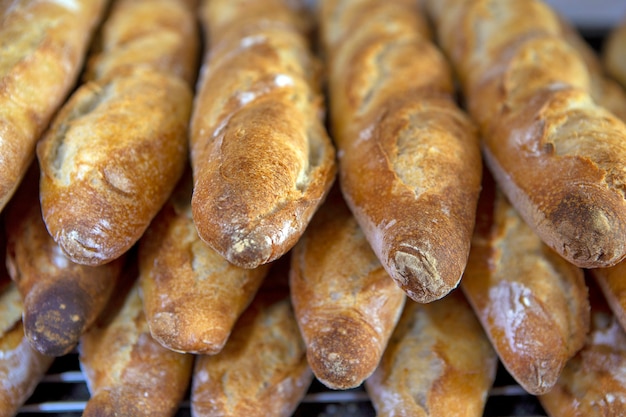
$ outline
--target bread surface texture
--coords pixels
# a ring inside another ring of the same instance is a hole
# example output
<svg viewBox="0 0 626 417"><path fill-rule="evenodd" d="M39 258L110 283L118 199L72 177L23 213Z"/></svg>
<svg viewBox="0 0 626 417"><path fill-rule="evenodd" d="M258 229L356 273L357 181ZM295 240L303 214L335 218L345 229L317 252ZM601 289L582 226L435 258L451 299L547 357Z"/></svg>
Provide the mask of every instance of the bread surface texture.
<svg viewBox="0 0 626 417"><path fill-rule="evenodd" d="M485 334L460 290L456 290L444 298L427 304L420 304L408 299L401 318L388 345L380 365L371 377L365 381L365 386L379 417L405 416L420 417L482 417L489 391L495 379L497 357Z"/></svg>
<svg viewBox="0 0 626 417"><path fill-rule="evenodd" d="M132 281L133 275L125 275L128 284L118 287L117 299L110 304L99 322L81 337L79 348L80 367L85 377L90 394L83 416L111 416L115 415L134 416L174 416L178 409L190 382L193 363L193 355L177 353L163 347L151 337L143 310L138 283Z"/></svg>
<svg viewBox="0 0 626 417"><path fill-rule="evenodd" d="M206 417L213 416L268 416L287 417L291 416L306 393L314 377L307 362L305 346L299 331L289 297L287 282L288 267L284 265L278 268L273 267L253 302L238 321L228 341L220 353L216 355L201 355L196 358L191 391L191 409L193 415Z"/></svg>
<svg viewBox="0 0 626 417"><path fill-rule="evenodd" d="M444 56L432 41L426 20L413 1L342 1L320 1L319 13L321 42L327 66L331 129L338 149L339 179L345 199L384 268L409 297L418 302L429 302L442 297L457 286L466 263L480 185L482 165L475 126L455 102L452 74Z"/></svg>
<svg viewBox="0 0 626 417"><path fill-rule="evenodd" d="M577 52L584 62L589 73L590 81L590 93L592 98L598 105L602 106L611 112L623 121L626 120L626 89L610 75L606 67L603 63L601 53L592 47L572 23L561 17L561 24L562 34L569 45Z"/></svg>
<svg viewBox="0 0 626 417"><path fill-rule="evenodd" d="M157 2L117 0L102 26L99 44L90 57L90 68L94 75L77 89L55 117L44 138L37 145L37 155L41 170L40 194L44 220L51 235L70 259L77 263L93 266L104 264L120 257L136 243L169 196L183 172L188 158L188 139L187 132L193 97L191 75L195 69L197 59L199 36L193 17L194 9L184 2L161 0ZM127 52L143 40L150 41L169 30L178 41L173 46L162 42L151 56ZM129 24L128 19L138 19L141 23L133 27Z"/></svg>
<svg viewBox="0 0 626 417"><path fill-rule="evenodd" d="M435 24L439 41L452 63L460 81L469 112L480 127L484 159L501 187L520 214L546 244L572 263L582 268L612 266L626 256L626 246L622 237L626 231L626 203L623 186L626 173L626 127L620 119L592 99L592 80L586 62L564 36L560 17L545 3L539 0L527 1L455 0L425 2Z"/></svg>
<svg viewBox="0 0 626 417"><path fill-rule="evenodd" d="M550 417L584 417L598 415L610 417L618 417L626 414L626 394L623 382L626 356L626 334L616 318L611 312L598 289L591 283L590 287L591 297L591 327L584 346L566 365L553 389L537 398Z"/></svg>
<svg viewBox="0 0 626 417"><path fill-rule="evenodd" d="M315 216L303 236L293 250L291 256L290 284L291 296L299 326L306 344L308 361L317 379L332 389L346 389L358 387L376 368L403 309L406 296L387 273L372 250L363 233L343 200L339 190L335 188Z"/></svg>
<svg viewBox="0 0 626 417"><path fill-rule="evenodd" d="M152 336L164 346L175 351L202 354L216 354L223 348L239 316L251 302L268 271L270 265L262 265L253 269L245 269L231 264L200 239L192 218L191 209L192 179L189 169L170 199L153 221L140 242L139 251L140 279L144 309Z"/></svg>
<svg viewBox="0 0 626 417"><path fill-rule="evenodd" d="M68 2L45 0L27 0L23 1L4 1L0 6L0 153L0 209L4 208L21 181L35 155L35 146L55 113L64 101L76 82L83 64L92 35L104 12L106 0L79 0Z"/></svg>
<svg viewBox="0 0 626 417"><path fill-rule="evenodd" d="M77 344L80 337L101 313L113 292L124 261L119 259L101 266L93 267L77 264L68 259L49 234L44 223L39 202L38 170L33 165L5 210L4 219L7 237L7 257L6 262L9 274L17 286L23 299L23 323L24 331L32 347L43 354L51 356L61 356L70 352Z"/></svg>
<svg viewBox="0 0 626 417"><path fill-rule="evenodd" d="M319 64L312 52L308 37L312 22L303 3L283 0L219 0L202 2L201 16L208 44L195 100L191 126L191 158L194 180L192 212L200 237L230 262L241 267L252 268L278 259L294 245L329 190L335 175L335 151L324 126L324 107L320 89Z"/></svg>
<svg viewBox="0 0 626 417"><path fill-rule="evenodd" d="M583 271L565 260L546 245L542 241L522 219L495 184L486 177L478 208L478 215L468 265L461 282L461 286L505 368L527 392L536 395L545 393L553 387L566 364L583 346L589 327L589 302Z"/></svg>

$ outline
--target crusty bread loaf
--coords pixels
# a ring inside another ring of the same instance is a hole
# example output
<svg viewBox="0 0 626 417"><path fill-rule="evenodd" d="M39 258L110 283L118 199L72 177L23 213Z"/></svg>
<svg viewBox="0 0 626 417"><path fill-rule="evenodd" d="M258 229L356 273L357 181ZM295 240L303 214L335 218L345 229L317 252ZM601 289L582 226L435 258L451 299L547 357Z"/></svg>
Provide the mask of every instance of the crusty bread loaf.
<svg viewBox="0 0 626 417"><path fill-rule="evenodd" d="M173 75L184 80L191 85L195 82L200 50L200 41L196 11L198 0L115 0L112 4L107 20L109 23L104 25L94 48L95 52L91 55L83 78L87 80L101 79L130 67L150 67Z"/></svg>
<svg viewBox="0 0 626 417"><path fill-rule="evenodd" d="M163 2L118 0L112 13L103 24L103 49L93 57L94 73L104 76L84 83L72 96L59 112L37 149L42 174L40 188L43 217L50 234L72 261L92 266L104 264L119 257L135 244L169 196L183 172L188 155L187 129L192 105L192 86L189 79L180 78L177 74L191 75L196 64L192 51L197 52L198 33L193 30L193 8L183 2L169 0L169 7L156 7ZM159 50L145 56L146 62L140 60L138 55L126 53L127 44L119 39L130 29L128 20L143 18L137 25L146 27L130 43L141 43L142 37L150 41L164 25L173 32L179 32L182 39L172 48L167 43L159 44ZM177 26L166 26L174 8L187 19L173 19Z"/></svg>
<svg viewBox="0 0 626 417"><path fill-rule="evenodd" d="M323 100L320 92L318 63L312 53L306 36L311 24L300 1L276 0L215 0L204 2L201 14L208 45L194 106L191 134L191 157L194 179L192 206L193 217L200 237L231 263L247 268L253 268L279 258L295 244L332 184L335 173L334 149L323 124Z"/></svg>
<svg viewBox="0 0 626 417"><path fill-rule="evenodd" d="M538 397L541 404L550 417L587 417L594 416L617 417L626 415L626 387L624 383L626 376L626 334L607 306L601 295L590 284L591 314L591 330L586 339L585 346L567 364L553 389Z"/></svg>
<svg viewBox="0 0 626 417"><path fill-rule="evenodd" d="M53 362L54 357L44 355L33 349L25 335L21 320L22 312L21 297L17 287L5 277L0 282L0 417L12 417L17 414L19 407L28 399L47 370Z"/></svg>
<svg viewBox="0 0 626 417"><path fill-rule="evenodd" d="M475 127L455 103L452 75L443 55L430 40L427 23L418 12L416 3L411 0L386 1L382 0L320 1L320 32L328 67L332 133L338 146L340 181L345 198L375 252L388 273L411 298L420 302L428 302L442 297L457 286L466 263L479 190L482 167Z"/></svg>
<svg viewBox="0 0 626 417"><path fill-rule="evenodd" d="M372 250L363 233L341 197L339 190L335 188L292 251L291 260L290 282L291 296L297 321L307 347L307 359L317 379L332 389L345 389L357 387L376 369L393 330L400 316L406 298L403 292L389 276Z"/></svg>
<svg viewBox="0 0 626 417"><path fill-rule="evenodd" d="M238 317L252 300L268 270L268 264L252 269L244 269L231 264L200 239L192 219L191 210L192 178L189 169L169 201L153 221L140 242L139 261L141 286L144 309L152 336L164 346L173 350L192 353L215 354L222 349Z"/></svg>
<svg viewBox="0 0 626 417"><path fill-rule="evenodd" d="M496 375L497 357L480 325L462 294L457 290L442 299L424 305L409 300L377 370L366 382L365 386L379 417L405 416L418 417L482 417L488 394Z"/></svg>
<svg viewBox="0 0 626 417"><path fill-rule="evenodd" d="M196 358L190 399L192 416L201 417L219 416L224 417L260 417L265 416L290 417L308 390L313 377L307 362L304 342L301 337L289 298L287 283L288 269L282 264L273 267L253 302L240 318L222 351L216 355L200 355Z"/></svg>
<svg viewBox="0 0 626 417"><path fill-rule="evenodd" d="M546 243L569 261L580 267L603 267L614 265L626 256L626 202L624 198L626 179L626 125L615 116L592 100L589 72L582 58L564 38L559 16L540 0L428 0L426 4L437 29L439 41L455 67L471 114L481 129L484 159L500 185L522 217Z"/></svg>
<svg viewBox="0 0 626 417"><path fill-rule="evenodd" d="M7 265L11 278L15 281L23 299L23 321L24 331L33 348L46 355L59 356L68 353L74 348L83 332L92 324L103 309L113 291L123 263L121 258L102 266L91 267L74 263L66 257L48 233L42 218L39 200L39 172L34 164L5 210L5 218L7 238Z"/></svg>
<svg viewBox="0 0 626 417"><path fill-rule="evenodd" d="M622 85L626 88L626 57L624 53L626 49L626 19L624 19L614 28L608 36L604 45L602 53L602 57L604 65L608 73Z"/></svg>
<svg viewBox="0 0 626 417"><path fill-rule="evenodd" d="M549 391L556 382L565 364L583 345L589 326L589 306L586 287L582 270L566 261L544 244L521 218L489 176L485 176L484 185L479 203L475 233L467 267L461 282L461 286L505 367L518 383L531 394L541 394Z"/></svg>
<svg viewBox="0 0 626 417"><path fill-rule="evenodd" d="M115 415L140 417L174 416L189 386L193 364L193 355L177 353L163 347L151 337L145 317L139 292L138 282L133 282L131 272L126 270L126 285L116 289L116 297L99 322L88 330L81 338L79 346L79 359L91 396L86 405L83 416L88 417L115 416Z"/></svg>
<svg viewBox="0 0 626 417"><path fill-rule="evenodd" d="M75 83L83 63L92 33L102 17L107 0L79 0L68 2L45 0L26 0L17 2L3 1L0 6L0 134L0 210L4 207L17 188L35 155L35 145L54 114L63 102Z"/></svg>
<svg viewBox="0 0 626 417"><path fill-rule="evenodd" d="M71 260L77 263L94 266L110 262L128 251L137 241L168 197L183 171L186 158L186 128L191 106L191 92L185 83L166 74L144 69L137 69L129 77L115 77L85 84L70 98L37 148L42 174L40 186L43 217L50 234Z"/></svg>

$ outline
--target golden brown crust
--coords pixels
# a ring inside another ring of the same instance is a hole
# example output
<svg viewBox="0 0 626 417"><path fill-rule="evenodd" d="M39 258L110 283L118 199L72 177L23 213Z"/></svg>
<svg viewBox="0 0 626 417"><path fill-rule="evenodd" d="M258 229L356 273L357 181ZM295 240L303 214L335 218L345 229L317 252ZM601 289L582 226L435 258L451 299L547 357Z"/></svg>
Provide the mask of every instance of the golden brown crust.
<svg viewBox="0 0 626 417"><path fill-rule="evenodd" d="M30 396L43 376L54 360L53 356L46 356L33 349L25 335L21 320L22 308L21 297L15 285L6 283L2 280L0 292L0 417L10 417L15 416L19 408Z"/></svg>
<svg viewBox="0 0 626 417"><path fill-rule="evenodd" d="M92 417L113 415L144 416L173 416L178 409L190 382L193 363L193 355L177 353L163 347L152 338L143 312L138 286L136 282L127 293L117 292L118 296L123 298L123 304L119 310L112 309L109 315L105 315L102 322L88 330L81 338L79 349L80 366L85 376L91 397L87 403L83 415Z"/></svg>
<svg viewBox="0 0 626 417"><path fill-rule="evenodd" d="M603 48L602 55L603 63L608 73L624 87L626 88L626 59L624 55L624 50L626 50L626 18L612 30L607 39Z"/></svg>
<svg viewBox="0 0 626 417"><path fill-rule="evenodd" d="M171 1L165 9L154 8L154 2L121 1L103 25L102 51L95 54L91 69L103 77L86 82L74 93L55 118L51 127L37 147L37 155L42 169L41 186L42 211L47 228L57 243L73 262L94 266L116 259L134 245L167 199L183 172L188 155L187 128L191 112L192 94L190 80L177 77L179 73L188 76L195 71L198 36L195 25L188 25L193 19L193 10L183 2ZM150 41L170 12L171 6L187 19L176 18L172 24L181 25L178 35L187 37L172 48L162 45L153 55L128 54L127 49L135 42ZM117 38L129 32L128 19L144 17L146 27L155 29L137 33L130 45ZM150 6L150 14L144 11Z"/></svg>
<svg viewBox="0 0 626 417"><path fill-rule="evenodd" d="M420 304L408 301L378 369L366 382L366 388L379 417L402 416L431 416L478 417L482 416L488 393L494 381L497 365L497 357L471 309L461 293L457 290L440 300L427 304Z"/></svg>
<svg viewBox="0 0 626 417"><path fill-rule="evenodd" d="M626 127L623 122L591 99L592 82L586 63L564 37L561 19L542 1L445 0L426 3L438 29L439 39L454 65L461 81L470 112L481 128L485 160L502 188L521 215L547 244L568 260L580 267L603 267L614 265L626 256L626 246L622 237L626 231L626 204L625 195Z"/></svg>
<svg viewBox="0 0 626 417"><path fill-rule="evenodd" d="M616 417L626 415L626 389L623 382L626 377L626 334L599 294L593 295L594 286L590 284L591 300L591 328L584 347L566 365L553 389L539 397L541 404L550 417L580 417L597 416Z"/></svg>
<svg viewBox="0 0 626 417"><path fill-rule="evenodd" d="M623 121L626 121L626 90L608 75L597 52L591 47L576 29L569 22L561 18L562 34L569 45L573 47L585 63L589 72L590 80L590 90L591 96L595 102L609 110Z"/></svg>
<svg viewBox="0 0 626 417"><path fill-rule="evenodd" d="M195 14L198 0L162 0L140 1L117 0L113 2L107 20L110 24L105 24L100 35L95 54L89 58L84 79L89 80L107 78L112 74L130 67L148 67L171 74L185 81L192 86L196 78L200 39Z"/></svg>
<svg viewBox="0 0 626 417"><path fill-rule="evenodd" d="M305 347L296 322L286 286L274 286L276 282L287 278L288 270L281 272L273 268L254 301L241 317L222 351L216 355L201 355L196 358L191 393L191 404L192 414L206 416L281 416L290 417L308 390L313 376L306 359Z"/></svg>
<svg viewBox="0 0 626 417"><path fill-rule="evenodd" d="M482 166L475 127L454 101L452 77L444 57L431 42L426 24L412 1L322 1L320 12L321 33L328 64L332 128L338 147L341 186L347 202L381 262L389 274L413 300L427 302L443 297L458 284L466 262L480 184ZM372 12L381 17L372 20Z"/></svg>
<svg viewBox="0 0 626 417"><path fill-rule="evenodd" d="M40 187L43 216L50 234L71 260L77 263L94 266L104 264L124 254L140 237L168 197L183 171L186 159L187 145L186 129L191 107L191 92L185 83L168 75L146 69L136 69L131 76L95 81L85 84L69 99L37 148L42 173ZM150 117L140 117L150 113Z"/></svg>
<svg viewBox="0 0 626 417"><path fill-rule="evenodd" d="M78 342L80 335L92 324L103 309L112 293L122 266L122 259L97 267L90 267L73 263L66 257L47 232L42 217L39 203L38 170L32 168L25 177L21 186L7 207L5 217L7 240L7 265L11 278L15 281L23 299L24 308L23 316L24 330L32 347L41 353L52 356L60 356L69 352Z"/></svg>
<svg viewBox="0 0 626 417"><path fill-rule="evenodd" d="M216 354L223 348L238 317L252 300L268 270L268 265L252 269L243 269L229 263L199 238L191 214L192 179L189 171L183 178L169 201L153 221L141 241L139 253L140 275L143 304L152 336L164 346L177 351L206 354Z"/></svg>
<svg viewBox="0 0 626 417"><path fill-rule="evenodd" d="M194 190L192 202L193 217L202 239L232 263L245 268L252 268L279 258L295 244L330 187L335 175L334 150L323 125L323 109L316 62L306 38L308 26L302 10L291 7L300 3L281 0L256 1L252 0L205 2L201 15L208 39L208 47L192 116L191 155L194 179Z"/></svg>
<svg viewBox="0 0 626 417"><path fill-rule="evenodd" d="M543 394L552 388L566 363L583 345L589 325L589 306L583 272L547 247L519 216L503 194L487 179L484 183L468 265L461 282L461 286L505 367L521 386L532 394Z"/></svg>
<svg viewBox="0 0 626 417"><path fill-rule="evenodd" d="M313 219L307 230L293 250L291 257L290 288L296 318L306 344L308 361L317 379L332 389L347 389L359 386L376 368L404 306L405 294L386 273L337 190L329 196Z"/></svg>
<svg viewBox="0 0 626 417"><path fill-rule="evenodd" d="M4 2L0 24L0 47L2 54L0 65L0 169L0 210L4 207L16 189L34 157L35 145L52 117L74 85L82 66L91 36L104 11L105 0L79 0L68 2L30 0L18 2Z"/></svg>

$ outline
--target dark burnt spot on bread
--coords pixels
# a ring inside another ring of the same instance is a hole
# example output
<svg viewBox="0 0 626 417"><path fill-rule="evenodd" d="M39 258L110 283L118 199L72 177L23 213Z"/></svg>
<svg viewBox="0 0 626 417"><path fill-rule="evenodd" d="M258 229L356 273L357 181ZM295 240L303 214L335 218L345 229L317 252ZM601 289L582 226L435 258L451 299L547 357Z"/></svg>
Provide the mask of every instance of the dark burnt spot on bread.
<svg viewBox="0 0 626 417"><path fill-rule="evenodd" d="M25 332L32 346L43 354L53 356L60 356L69 352L78 342L79 338L84 331L86 314L90 307L89 295L73 282L58 281L45 292L45 296L35 302L29 299L28 307L24 313L24 322Z"/></svg>

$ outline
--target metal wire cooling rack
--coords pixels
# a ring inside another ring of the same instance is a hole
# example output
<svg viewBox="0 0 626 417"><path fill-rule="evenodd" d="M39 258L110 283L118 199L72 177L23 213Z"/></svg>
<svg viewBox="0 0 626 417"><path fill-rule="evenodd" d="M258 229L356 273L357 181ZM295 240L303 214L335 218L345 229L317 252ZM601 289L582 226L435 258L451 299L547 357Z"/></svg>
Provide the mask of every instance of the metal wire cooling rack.
<svg viewBox="0 0 626 417"><path fill-rule="evenodd" d="M17 417L80 417L90 394L79 366L77 353L71 353L55 360L52 366L31 397L20 410ZM375 417L375 412L364 389L360 388L344 391L331 391L315 380L304 399L292 417ZM490 392L483 417L538 417L546 415L536 398L526 393L510 376L501 365L493 387ZM181 405L176 417L191 417L188 398Z"/></svg>

